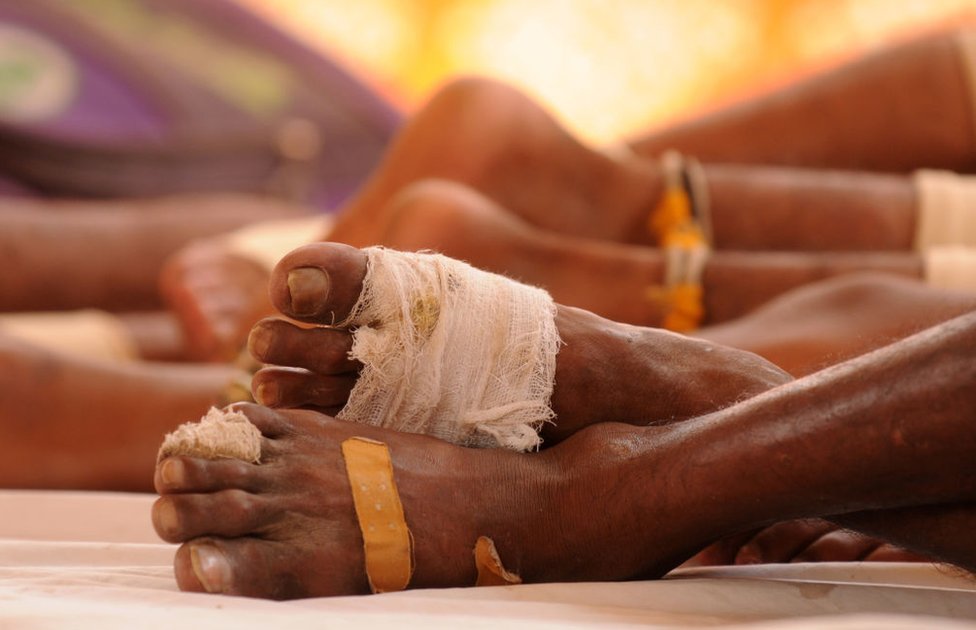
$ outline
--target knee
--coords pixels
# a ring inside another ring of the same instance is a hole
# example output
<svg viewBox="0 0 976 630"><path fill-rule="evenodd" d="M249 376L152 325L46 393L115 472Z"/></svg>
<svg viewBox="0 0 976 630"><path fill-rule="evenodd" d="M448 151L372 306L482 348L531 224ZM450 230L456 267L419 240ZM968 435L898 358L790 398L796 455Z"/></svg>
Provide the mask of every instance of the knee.
<svg viewBox="0 0 976 630"><path fill-rule="evenodd" d="M460 139L474 144L479 151L485 151L498 144L524 141L523 136L551 128L555 123L542 107L526 94L511 86L495 80L477 77L466 77L451 81L440 88L414 118L413 123L418 129L431 129L424 135L436 137L440 134L449 138Z"/></svg>
<svg viewBox="0 0 976 630"><path fill-rule="evenodd" d="M480 77L464 77L452 80L437 90L425 109L434 111L441 115L459 112L474 112L480 114L495 114L500 111L531 103L530 99L523 93L511 86L496 80Z"/></svg>

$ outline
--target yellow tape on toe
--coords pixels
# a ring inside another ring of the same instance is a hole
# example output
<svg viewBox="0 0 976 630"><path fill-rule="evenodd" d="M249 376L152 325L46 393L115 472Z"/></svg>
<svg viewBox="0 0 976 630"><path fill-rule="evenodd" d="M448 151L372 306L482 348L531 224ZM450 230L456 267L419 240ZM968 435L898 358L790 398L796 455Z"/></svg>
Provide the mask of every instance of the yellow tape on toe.
<svg viewBox="0 0 976 630"><path fill-rule="evenodd" d="M341 446L358 521L364 541L366 575L373 593L404 590L409 583L413 570L412 537L406 523L401 502L394 481L392 464L388 447L384 443L360 437L354 437L344 441Z"/></svg>

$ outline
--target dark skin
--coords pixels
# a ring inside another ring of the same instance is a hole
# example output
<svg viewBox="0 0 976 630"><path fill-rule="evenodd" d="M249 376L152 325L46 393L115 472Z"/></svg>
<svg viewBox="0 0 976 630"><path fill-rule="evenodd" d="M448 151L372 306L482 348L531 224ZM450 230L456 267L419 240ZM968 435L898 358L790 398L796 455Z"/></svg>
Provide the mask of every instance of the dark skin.
<svg viewBox="0 0 976 630"><path fill-rule="evenodd" d="M660 321L660 308L632 296L661 279L661 255L644 247L657 244L644 225L663 190L656 154L610 156L578 141L534 101L508 86L469 78L446 86L404 126L370 180L341 213L337 227L327 238L357 246L381 244L402 249L434 248L492 270L547 287L561 303L583 307L615 320L650 326ZM914 237L917 199L911 178L902 176L776 167L705 164L716 248L758 252L755 256L738 253L724 262L713 258L714 273L706 279L711 321L720 323L793 286L854 270L889 271L918 278L921 262L910 250ZM272 312L254 280L255 265L211 244L207 254L203 245L171 259L163 278L163 294L182 322L192 345L203 356L228 359L236 352L256 314ZM806 254L775 256L759 252L770 251L851 252L847 258ZM620 276L614 293L604 280L607 272ZM569 261L574 273L551 277ZM742 288L733 284L746 273L751 281ZM791 147L780 137L777 146L787 155ZM722 285L740 303L721 297ZM213 291L213 277L220 277L221 292ZM890 252L885 256L857 252ZM636 249L611 244L643 246Z"/></svg>
<svg viewBox="0 0 976 630"><path fill-rule="evenodd" d="M787 381L787 374L754 355L656 329L639 328L606 320L580 309L557 306L556 326L564 343L557 356L556 385L551 403L559 421L543 426L542 435L547 443L558 442L591 422L618 421L646 424L692 417ZM345 403L359 367L347 358L353 340L349 330L330 328L304 328L283 320L268 319L258 324L251 333L249 348L261 363L303 368L299 371L269 367L256 373L252 387L260 403L275 407L301 407L335 414ZM360 250L337 244L314 244L294 250L281 261L271 283L270 295L283 314L301 322L320 323L344 320L360 294L366 270L366 255ZM616 369L643 376L639 379L616 379L611 385L595 389L592 384ZM662 394L651 399L640 395L649 387Z"/></svg>
<svg viewBox="0 0 976 630"><path fill-rule="evenodd" d="M971 173L976 165L976 130L973 123L971 98L959 45L955 33L942 33L883 49L797 83L634 140L631 144L639 154L653 156L668 148L686 152L707 161L823 167L871 171L907 172L921 166Z"/></svg>
<svg viewBox="0 0 976 630"><path fill-rule="evenodd" d="M165 259L194 240L216 236L255 221L304 216L309 212L305 208L245 195L189 195L158 199L79 201L75 200L43 201L8 199L0 201L0 217L4 228L0 237L0 311L34 311L97 308L113 311L159 309L161 305L156 283Z"/></svg>
<svg viewBox="0 0 976 630"><path fill-rule="evenodd" d="M430 249L467 261L477 267L512 277L546 288L558 302L585 308L611 319L642 325L661 325L663 305L648 296L648 289L663 282L665 259L661 250L641 246L617 244L574 236L557 235L529 225L476 192L452 182L428 181L407 188L387 206L387 225L377 242L396 249L408 251ZM715 251L710 254L702 280L708 325L738 318L790 289L832 277L858 271L878 271L915 279L922 277L922 259L916 254L901 252L836 253Z"/></svg>
<svg viewBox="0 0 976 630"><path fill-rule="evenodd" d="M342 423L311 411L276 411L249 405L242 409L262 429L264 464L254 465L232 460L166 459L157 467L156 484L162 496L154 508L154 523L164 539L184 543L176 557L176 578L183 589L280 598L366 592L362 553L338 442L354 434L388 443L406 516L414 530L417 567L413 587L473 584L474 575L470 552L477 535L492 536L508 569L531 581L611 579L660 576L718 537L787 519L826 516L884 534L887 538L971 570L976 569L976 549L969 543L972 517L966 506L976 497L975 440L970 429L976 401L971 383L976 375L976 315L967 315L878 351L689 421L649 427L604 423L589 426L554 447L534 455L458 448L432 439ZM299 296L305 321L320 321L334 306L326 296L318 313L309 315L308 302ZM287 315L297 297L290 293Z"/></svg>
<svg viewBox="0 0 976 630"><path fill-rule="evenodd" d="M4 392L3 430L6 437L0 448L0 486L12 488L61 488L140 491L147 489L151 464L161 436L188 418L197 417L217 401L217 395L236 373L229 366L185 365L91 361L84 358L57 354L14 339L0 332L0 392Z"/></svg>

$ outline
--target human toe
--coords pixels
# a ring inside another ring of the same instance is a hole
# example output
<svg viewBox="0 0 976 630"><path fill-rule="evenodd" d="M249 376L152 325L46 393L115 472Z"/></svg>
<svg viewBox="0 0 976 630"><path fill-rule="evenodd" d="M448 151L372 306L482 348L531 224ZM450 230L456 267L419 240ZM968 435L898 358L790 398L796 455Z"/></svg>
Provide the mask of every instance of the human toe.
<svg viewBox="0 0 976 630"><path fill-rule="evenodd" d="M213 492L225 489L236 488L252 491L257 491L267 486L264 479L258 475L256 465L238 459L228 458L215 460L178 456L164 458L156 466L154 477L154 486L159 494L170 494L196 492ZM262 446L262 452L270 455L270 447Z"/></svg>
<svg viewBox="0 0 976 630"><path fill-rule="evenodd" d="M363 573L343 570L339 558L328 567L327 575L313 585L306 577L311 574L323 576L323 566L307 566L316 560L305 550L293 544L249 537L231 539L203 538L190 541L179 548L174 560L177 583L182 590L274 599L291 599L316 595L338 595L368 592L368 586Z"/></svg>
<svg viewBox="0 0 976 630"><path fill-rule="evenodd" d="M154 527L158 535L167 542L182 542L203 536L237 537L261 531L274 521L276 513L265 496L238 490L224 490L219 492L196 494L174 494L161 496L154 504L151 513Z"/></svg>
<svg viewBox="0 0 976 630"><path fill-rule="evenodd" d="M257 323L251 331L248 342L249 350L255 358L263 363L271 365L298 367L320 374L340 374L357 372L362 365L348 357L352 346L352 337L348 331L329 328L303 328L281 319L269 318Z"/></svg>
<svg viewBox="0 0 976 630"><path fill-rule="evenodd" d="M334 415L345 405L356 382L356 374L338 375L321 375L301 369L270 367L261 370L255 374L252 383L252 390L257 401L266 406L276 408L306 408L330 415Z"/></svg>
<svg viewBox="0 0 976 630"><path fill-rule="evenodd" d="M364 251L337 243L317 243L301 247L288 254L278 263L271 277L270 292L273 305L285 315L304 322L329 325L346 319L357 301L362 290L366 269L367 256Z"/></svg>

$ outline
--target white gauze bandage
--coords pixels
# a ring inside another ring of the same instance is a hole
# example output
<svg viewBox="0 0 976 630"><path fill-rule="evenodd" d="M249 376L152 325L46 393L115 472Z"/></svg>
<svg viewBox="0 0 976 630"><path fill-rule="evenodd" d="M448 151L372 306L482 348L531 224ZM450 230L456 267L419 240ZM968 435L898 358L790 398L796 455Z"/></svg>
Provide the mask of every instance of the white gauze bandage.
<svg viewBox="0 0 976 630"><path fill-rule="evenodd" d="M362 294L346 320L336 325L354 328L351 356L364 366L339 419L432 435L458 444L482 447L501 447L523 451L539 446L538 428L554 416L549 404L553 388L557 353L560 342L555 323L555 304L546 292L433 253L405 253L370 247Z"/></svg>

